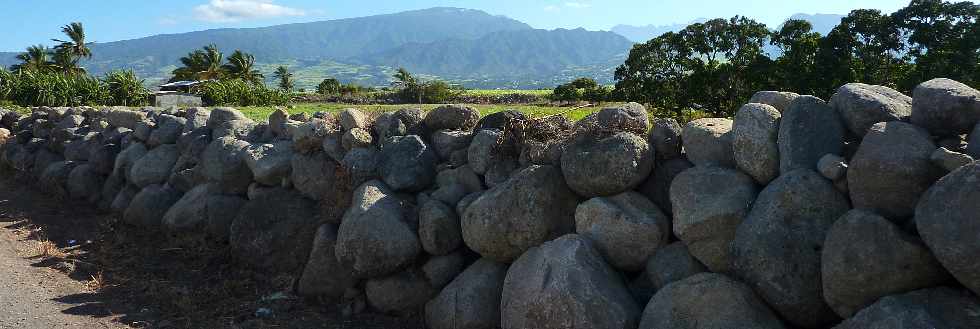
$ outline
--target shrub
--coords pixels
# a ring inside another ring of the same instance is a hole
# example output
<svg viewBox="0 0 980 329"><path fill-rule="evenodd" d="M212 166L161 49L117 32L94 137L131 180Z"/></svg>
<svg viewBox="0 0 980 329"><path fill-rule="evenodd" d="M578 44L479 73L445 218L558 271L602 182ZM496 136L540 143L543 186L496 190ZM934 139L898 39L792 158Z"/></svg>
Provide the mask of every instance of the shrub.
<svg viewBox="0 0 980 329"><path fill-rule="evenodd" d="M464 91L461 87L451 85L444 81L437 80L429 82L419 83L414 82L406 84L404 88L399 93L399 98L404 102L409 103L420 102L431 104L437 104L446 103L462 95Z"/></svg>
<svg viewBox="0 0 980 329"><path fill-rule="evenodd" d="M262 85L257 85L238 79L233 80L213 81L206 82L200 85L196 88L196 92L202 97L202 101L208 106L221 105L248 106L257 106L286 105L290 99L290 93L283 90L270 89Z"/></svg>
<svg viewBox="0 0 980 329"><path fill-rule="evenodd" d="M135 72L129 69L124 71L116 71L110 72L105 75L104 80L107 85L112 104L125 106L142 105L148 103L150 93L144 85L144 81L136 77Z"/></svg>

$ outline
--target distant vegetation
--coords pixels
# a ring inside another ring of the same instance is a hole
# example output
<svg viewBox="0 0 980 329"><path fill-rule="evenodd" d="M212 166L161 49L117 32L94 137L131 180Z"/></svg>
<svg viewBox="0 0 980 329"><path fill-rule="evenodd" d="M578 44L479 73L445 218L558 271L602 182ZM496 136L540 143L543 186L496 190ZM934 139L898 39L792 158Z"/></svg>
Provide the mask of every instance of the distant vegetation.
<svg viewBox="0 0 980 329"><path fill-rule="evenodd" d="M610 99L611 89L605 86L600 85L593 78L579 78L569 83L560 85L555 88L550 98L555 101L569 103L583 101L587 101L593 103L601 103Z"/></svg>
<svg viewBox="0 0 980 329"><path fill-rule="evenodd" d="M79 66L79 60L92 57L82 24L75 22L63 27L62 32L69 38L65 40L53 39L57 44L53 49L42 45L28 47L25 53L16 56L21 62L12 66L10 71L0 67L0 100L15 103L22 106L39 106L120 105L129 106L147 104L150 95L144 84L132 70L112 71L99 78L89 75L83 67Z"/></svg>
<svg viewBox="0 0 980 329"><path fill-rule="evenodd" d="M729 116L756 91L774 89L785 90L827 98L841 85L851 82L861 82L888 86L907 93L917 84L935 77L947 77L974 86L980 86L980 5L970 2L951 3L938 0L913 0L908 6L890 15L885 15L877 10L862 9L853 11L825 36L812 31L810 23L800 20L789 20L777 31L769 31L762 23L740 16L729 19L716 19L689 25L678 33L670 32L633 47L625 63L616 70L616 98L644 102L660 110L679 114L691 110L707 112L715 116ZM779 47L781 55L771 59L762 52L767 43Z"/></svg>

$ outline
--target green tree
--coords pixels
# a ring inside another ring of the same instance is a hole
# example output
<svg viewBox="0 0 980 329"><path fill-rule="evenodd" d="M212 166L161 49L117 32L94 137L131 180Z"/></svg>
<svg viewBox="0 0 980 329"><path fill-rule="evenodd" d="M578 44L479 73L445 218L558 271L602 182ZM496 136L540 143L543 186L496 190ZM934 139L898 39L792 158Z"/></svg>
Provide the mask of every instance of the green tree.
<svg viewBox="0 0 980 329"><path fill-rule="evenodd" d="M27 48L25 53L18 54L16 58L22 62L11 67L13 71L28 71L43 72L51 70L51 65L49 61L49 57L50 51L45 45L35 45Z"/></svg>
<svg viewBox="0 0 980 329"><path fill-rule="evenodd" d="M610 93L610 89L605 86L597 85L590 88L584 89L582 95L582 99L590 102L591 103L601 103L608 100Z"/></svg>
<svg viewBox="0 0 980 329"><path fill-rule="evenodd" d="M324 95L336 94L341 92L341 83L336 79L332 78L328 78L320 82L317 86L317 93Z"/></svg>
<svg viewBox="0 0 980 329"><path fill-rule="evenodd" d="M397 83L399 83L403 86L407 86L412 84L416 84L417 82L415 78L408 70L403 67L400 67L393 76Z"/></svg>
<svg viewBox="0 0 980 329"><path fill-rule="evenodd" d="M87 59L92 57L92 53L86 41L86 37L82 23L78 22L73 22L62 27L62 31L68 38L67 40L53 39L51 40L59 43L55 48L55 50L67 53L71 58L78 59L86 58Z"/></svg>
<svg viewBox="0 0 980 329"><path fill-rule="evenodd" d="M221 67L224 71L227 78L236 79L240 79L246 82L257 84L262 84L264 77L258 70L254 68L255 64L255 57L251 54L245 53L239 50L235 50L227 59L227 63Z"/></svg>
<svg viewBox="0 0 980 329"><path fill-rule="evenodd" d="M182 66L176 69L172 72L174 76L170 80L171 82L175 81L198 80L196 81L209 80L214 80L222 78L224 73L221 63L224 55L217 49L216 45L212 44L201 49L193 51L186 56L179 59Z"/></svg>
<svg viewBox="0 0 980 329"><path fill-rule="evenodd" d="M778 47L782 54L775 60L775 77L778 86L783 89L803 94L812 94L816 92L814 75L818 73L814 70L821 37L819 33L813 32L811 23L804 20L787 20L772 37L771 44Z"/></svg>
<svg viewBox="0 0 980 329"><path fill-rule="evenodd" d="M903 90L911 90L917 83L936 77L946 77L970 84L976 87L980 86L980 21L980 4L969 2L949 2L938 0L912 0L909 5L892 14L891 19L898 27L901 34L909 46L908 55L915 64L904 81L900 83Z"/></svg>
<svg viewBox="0 0 980 329"><path fill-rule="evenodd" d="M688 74L691 70L693 50L685 44L684 38L680 33L668 32L645 43L635 45L631 50L624 64L618 67L615 72L616 85L615 92L620 99L644 102L662 110L677 111L687 103L690 94L693 90L688 89Z"/></svg>
<svg viewBox="0 0 980 329"><path fill-rule="evenodd" d="M281 90L288 92L292 91L294 87L293 75L286 66L278 66L273 76L279 81L278 85Z"/></svg>
<svg viewBox="0 0 980 329"><path fill-rule="evenodd" d="M580 90L570 83L560 85L555 88L552 94L552 100L560 102L575 102L581 99L582 95Z"/></svg>
<svg viewBox="0 0 980 329"><path fill-rule="evenodd" d="M575 80L569 83L573 86L578 89L590 89L595 88L599 86L597 82L591 78L583 77Z"/></svg>

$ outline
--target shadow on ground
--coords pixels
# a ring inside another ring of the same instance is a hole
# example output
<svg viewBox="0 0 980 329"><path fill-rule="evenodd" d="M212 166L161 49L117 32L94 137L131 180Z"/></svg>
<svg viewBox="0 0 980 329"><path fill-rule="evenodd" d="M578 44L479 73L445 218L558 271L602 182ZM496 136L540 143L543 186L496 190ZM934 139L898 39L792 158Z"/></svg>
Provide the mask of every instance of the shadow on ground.
<svg viewBox="0 0 980 329"><path fill-rule="evenodd" d="M92 292L56 297L54 301L67 305L63 313L101 318L112 318L115 322L139 328L423 328L418 318L397 318L368 314L344 317L338 309L293 297L290 292L296 278L290 275L270 275L249 269L232 258L227 244L198 238L178 238L140 231L122 224L112 216L97 212L90 206L47 196L27 182L18 182L4 176L0 181L0 227L25 233L25 242L42 246L46 244L57 248L39 248L36 256L29 257L33 266L53 268L63 272L70 278L87 284Z"/></svg>

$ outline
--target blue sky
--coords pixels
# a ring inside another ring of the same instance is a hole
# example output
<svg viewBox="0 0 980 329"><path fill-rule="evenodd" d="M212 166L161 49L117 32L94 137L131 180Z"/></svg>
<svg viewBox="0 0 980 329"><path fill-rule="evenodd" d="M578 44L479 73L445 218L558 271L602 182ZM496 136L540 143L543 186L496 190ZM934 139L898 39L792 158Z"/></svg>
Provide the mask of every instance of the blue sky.
<svg viewBox="0 0 980 329"><path fill-rule="evenodd" d="M78 20L85 24L89 39L102 42L137 38L156 34L175 33L223 27L250 27L364 16L440 6L447 6L480 9L492 14L503 15L523 21L537 28L569 28L582 27L592 30L607 30L616 24L661 25L687 22L696 18L730 17L737 14L752 17L773 26L794 13L815 13L844 14L858 6L891 12L907 4L909 0L813 0L807 1L773 0L542 0L368 0L353 1L277 0L95 0L84 1L52 0L40 1L0 0L0 30L9 31L0 40L0 51L19 51L30 45L39 43L52 44L48 39L60 37L59 26Z"/></svg>

